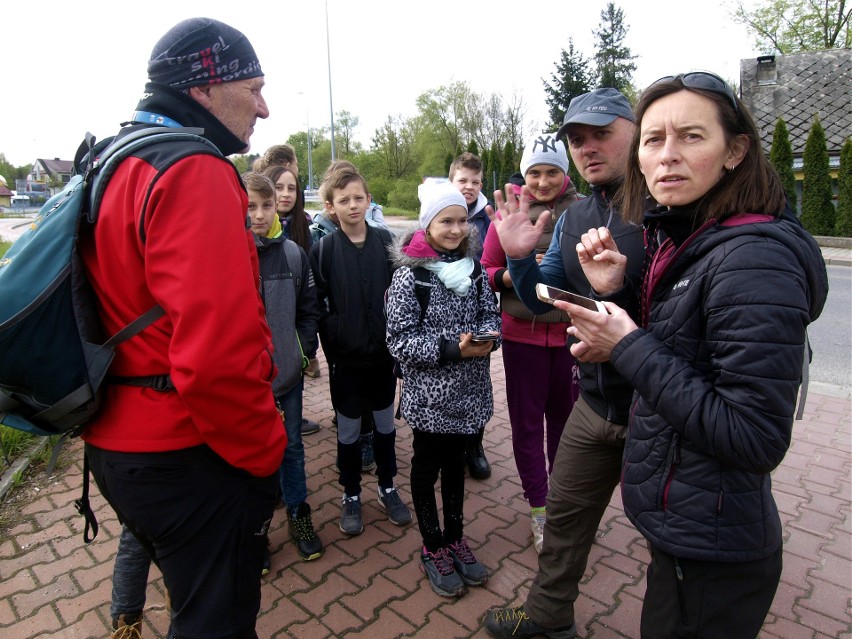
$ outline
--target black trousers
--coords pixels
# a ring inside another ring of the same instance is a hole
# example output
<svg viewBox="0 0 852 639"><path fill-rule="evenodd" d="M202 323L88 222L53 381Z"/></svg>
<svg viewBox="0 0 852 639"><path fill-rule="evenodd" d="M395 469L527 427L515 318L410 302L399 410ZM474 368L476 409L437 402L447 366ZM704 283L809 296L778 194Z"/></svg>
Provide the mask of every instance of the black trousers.
<svg viewBox="0 0 852 639"><path fill-rule="evenodd" d="M651 561L647 573L647 588L641 616L641 639L756 639L774 598L782 570L782 548L764 560L736 563L725 563L677 558L651 546Z"/></svg>
<svg viewBox="0 0 852 639"><path fill-rule="evenodd" d="M463 516L465 452L467 445L476 435L432 433L413 429L413 455L411 464L410 479L412 499L423 544L429 552L434 552L440 548L461 539L463 535ZM444 527L442 532L434 489L440 474Z"/></svg>
<svg viewBox="0 0 852 639"><path fill-rule="evenodd" d="M260 605L260 581L267 531L279 493L277 473L265 478L258 478L231 466L205 446L160 453L123 453L105 450L86 444L92 474L101 492L123 522L148 551L161 570L171 600L173 626L179 639L256 639L255 624Z"/></svg>

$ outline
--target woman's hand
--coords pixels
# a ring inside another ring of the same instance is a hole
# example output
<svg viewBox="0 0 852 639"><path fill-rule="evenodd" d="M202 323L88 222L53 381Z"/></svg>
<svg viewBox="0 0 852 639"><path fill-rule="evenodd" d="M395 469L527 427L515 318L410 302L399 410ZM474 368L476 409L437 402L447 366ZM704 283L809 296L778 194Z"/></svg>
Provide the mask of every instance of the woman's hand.
<svg viewBox="0 0 852 639"><path fill-rule="evenodd" d="M612 350L624 337L638 328L628 314L615 303L603 302L609 312L605 313L588 309L577 305L562 301L556 301L553 305L569 314L572 324L567 330L567 334L581 341L570 346L570 353L580 362L604 362L609 361Z"/></svg>
<svg viewBox="0 0 852 639"><path fill-rule="evenodd" d="M617 291L624 286L624 279L627 263L627 257L620 252L608 228L601 227L597 229L591 229L581 236L581 240L576 246L579 262L587 279L595 292L599 295L607 295Z"/></svg>
<svg viewBox="0 0 852 639"><path fill-rule="evenodd" d="M491 341L483 341L481 342L472 340L473 333L462 333L460 337L460 341L459 345L462 358L481 357L488 355L492 350L495 344Z"/></svg>
<svg viewBox="0 0 852 639"><path fill-rule="evenodd" d="M509 258L518 259L528 256L536 247L551 217L549 212L542 213L534 225L530 220L529 212L530 202L529 190L526 186L522 187L521 194L519 198L514 195L511 185L507 184L505 188L506 194L500 191L494 191L494 198L497 205L497 211L494 215L490 215L492 223L495 227L503 250Z"/></svg>

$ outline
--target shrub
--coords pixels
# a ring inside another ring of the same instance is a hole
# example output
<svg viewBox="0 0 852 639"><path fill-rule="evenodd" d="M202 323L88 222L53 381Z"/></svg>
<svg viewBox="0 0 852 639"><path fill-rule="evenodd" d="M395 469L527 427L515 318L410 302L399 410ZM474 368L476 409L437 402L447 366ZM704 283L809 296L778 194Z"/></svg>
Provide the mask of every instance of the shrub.
<svg viewBox="0 0 852 639"><path fill-rule="evenodd" d="M803 169L802 222L805 227L812 235L821 236L834 235L836 211L832 202L832 191L825 133L816 115L813 124L807 139L803 156Z"/></svg>

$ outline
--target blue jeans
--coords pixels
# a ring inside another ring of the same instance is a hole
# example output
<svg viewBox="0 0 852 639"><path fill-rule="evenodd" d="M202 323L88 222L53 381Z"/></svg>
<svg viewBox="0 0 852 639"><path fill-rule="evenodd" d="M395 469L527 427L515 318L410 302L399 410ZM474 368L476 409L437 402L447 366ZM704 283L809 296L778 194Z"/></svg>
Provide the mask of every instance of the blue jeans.
<svg viewBox="0 0 852 639"><path fill-rule="evenodd" d="M143 612L146 600L146 591L151 558L148 552L130 531L123 524L119 541L117 553L114 562L112 596L110 608L110 615L114 619L123 614Z"/></svg>
<svg viewBox="0 0 852 639"><path fill-rule="evenodd" d="M287 435L287 443L283 460L279 470L279 477L282 501L288 509L296 507L307 499L307 490L305 470L305 455L301 432L303 399L303 383L301 379L294 388L277 398L280 406L284 413L285 424Z"/></svg>

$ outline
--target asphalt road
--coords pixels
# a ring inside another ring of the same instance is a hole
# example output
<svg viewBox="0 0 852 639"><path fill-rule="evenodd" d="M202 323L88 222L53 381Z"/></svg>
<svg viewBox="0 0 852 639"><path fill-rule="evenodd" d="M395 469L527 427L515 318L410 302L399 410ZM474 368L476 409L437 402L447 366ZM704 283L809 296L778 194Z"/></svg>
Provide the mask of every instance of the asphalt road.
<svg viewBox="0 0 852 639"><path fill-rule="evenodd" d="M827 266L830 288L823 314L808 329L813 352L810 375L812 381L836 385L848 390L852 387L852 268L841 266Z"/></svg>

